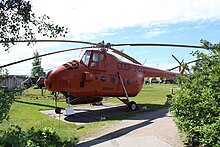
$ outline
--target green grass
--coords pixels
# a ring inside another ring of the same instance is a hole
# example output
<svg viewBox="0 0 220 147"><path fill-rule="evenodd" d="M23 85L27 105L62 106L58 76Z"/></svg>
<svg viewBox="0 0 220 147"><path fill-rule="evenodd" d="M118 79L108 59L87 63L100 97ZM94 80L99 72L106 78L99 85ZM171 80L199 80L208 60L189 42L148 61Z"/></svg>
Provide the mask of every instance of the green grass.
<svg viewBox="0 0 220 147"><path fill-rule="evenodd" d="M164 107L167 100L166 96L171 93L171 88L177 88L178 86L174 84L145 84L147 85L143 85L143 87L140 93L135 97L130 98L131 101L135 101L138 105L145 106L149 109L152 110L158 109ZM105 102L110 102L121 103L118 99L110 99Z"/></svg>
<svg viewBox="0 0 220 147"><path fill-rule="evenodd" d="M55 129L55 130L63 139L68 138L75 137L79 138L86 134L90 133L94 131L98 128L112 122L121 120L117 118L125 118L131 116L130 114L123 116L114 116L106 121L101 121L93 122L83 125L77 125L60 121L39 112L39 110L43 110L54 109L54 102L48 91L41 97L41 90L32 88L26 91L26 95L17 98L13 104L10 111L10 117L9 121L4 121L1 125L0 130L4 130L8 128L10 123L20 125L25 131L33 126L36 128L51 127ZM177 87L176 85L162 84L154 84L150 85L144 85L142 91L135 97L130 99L138 104L147 106L148 110L152 110L160 108L165 106L166 99L166 95L170 93L170 87ZM65 99L60 99L58 103L59 107L66 107ZM111 102L122 103L118 99L114 98L109 100L104 101L104 103Z"/></svg>

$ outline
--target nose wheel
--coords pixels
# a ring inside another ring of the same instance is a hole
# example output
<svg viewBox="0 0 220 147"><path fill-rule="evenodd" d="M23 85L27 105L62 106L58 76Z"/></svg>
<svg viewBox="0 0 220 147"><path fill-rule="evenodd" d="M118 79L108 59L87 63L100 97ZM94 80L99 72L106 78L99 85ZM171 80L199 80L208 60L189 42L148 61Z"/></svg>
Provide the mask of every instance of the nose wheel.
<svg viewBox="0 0 220 147"><path fill-rule="evenodd" d="M56 109L55 107L55 113L57 114L61 114L61 112L62 108L58 107L57 104L57 93L56 92L52 92L52 95L54 95L55 105Z"/></svg>
<svg viewBox="0 0 220 147"><path fill-rule="evenodd" d="M55 110L56 115L57 114L61 114L61 108L60 107L56 107Z"/></svg>

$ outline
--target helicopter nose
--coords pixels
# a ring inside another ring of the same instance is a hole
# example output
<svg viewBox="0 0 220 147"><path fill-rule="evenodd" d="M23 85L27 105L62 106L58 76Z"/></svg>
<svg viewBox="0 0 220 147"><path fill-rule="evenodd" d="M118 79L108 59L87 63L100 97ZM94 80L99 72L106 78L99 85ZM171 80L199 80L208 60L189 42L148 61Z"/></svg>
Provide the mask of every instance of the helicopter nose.
<svg viewBox="0 0 220 147"><path fill-rule="evenodd" d="M66 70L65 67L61 66L58 67L48 72L44 81L45 83L46 88L50 91L56 92L60 92L60 88L59 90L60 87L58 85L59 76L62 72Z"/></svg>
<svg viewBox="0 0 220 147"><path fill-rule="evenodd" d="M53 89L55 88L56 82L54 79L55 79L54 75L54 71L52 70L48 72L44 81L44 83L46 87L46 89L48 89L50 91L55 91Z"/></svg>
<svg viewBox="0 0 220 147"><path fill-rule="evenodd" d="M74 60L73 61L65 63L66 64L61 65L54 69L48 72L46 76L45 83L46 88L50 91L55 92L59 92L67 90L69 88L67 83L69 82L68 77L70 80L70 76L72 81L73 79L73 77L74 71L78 69L80 65L80 63L78 61Z"/></svg>
<svg viewBox="0 0 220 147"><path fill-rule="evenodd" d="M46 77L44 81L44 83L47 89L50 90L51 90L52 86L52 82L49 80L51 76L51 72L53 72L53 70L50 70L46 75Z"/></svg>

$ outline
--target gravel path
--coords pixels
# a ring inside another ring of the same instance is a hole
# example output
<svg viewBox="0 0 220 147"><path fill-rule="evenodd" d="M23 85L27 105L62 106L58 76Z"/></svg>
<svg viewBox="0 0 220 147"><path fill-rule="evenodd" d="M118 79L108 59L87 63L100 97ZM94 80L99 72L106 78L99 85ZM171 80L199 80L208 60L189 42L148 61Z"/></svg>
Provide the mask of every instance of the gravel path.
<svg viewBox="0 0 220 147"><path fill-rule="evenodd" d="M161 147L181 147L182 145L180 141L178 131L172 117L168 112L168 107L152 112L145 112L139 113L135 116L103 128L95 133L89 135L83 140L79 142L76 146L78 147L93 146L99 147L114 146L112 147L121 146L121 147L128 146L138 146Z"/></svg>

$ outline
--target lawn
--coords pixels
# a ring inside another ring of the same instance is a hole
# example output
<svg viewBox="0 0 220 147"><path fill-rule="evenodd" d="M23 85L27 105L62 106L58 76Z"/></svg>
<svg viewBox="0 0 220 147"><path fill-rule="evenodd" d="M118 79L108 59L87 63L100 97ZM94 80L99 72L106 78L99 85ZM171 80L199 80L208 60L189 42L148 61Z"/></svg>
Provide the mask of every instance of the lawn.
<svg viewBox="0 0 220 147"><path fill-rule="evenodd" d="M0 130L4 130L8 128L10 123L13 124L17 124L21 126L25 130L33 126L36 128L51 127L55 129L55 130L63 139L76 137L79 138L86 134L90 133L94 131L98 128L112 122L119 121L119 119L109 119L111 120L93 122L83 125L76 125L57 120L53 118L39 112L39 110L43 110L54 109L54 103L53 99L48 91L41 97L41 90L32 88L25 92L25 94L17 98L13 104L10 111L10 117L9 121L4 121L1 125ZM150 85L144 85L142 91L135 97L130 99L133 101L142 106L147 106L147 111L151 111L165 106L166 100L167 100L166 95L170 93L170 88L178 86L169 84L154 84ZM59 99L58 105L62 107L66 107L65 99ZM115 98L104 101L104 103L111 102L122 103L118 99ZM126 116L116 116L121 118L128 117Z"/></svg>

